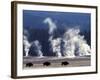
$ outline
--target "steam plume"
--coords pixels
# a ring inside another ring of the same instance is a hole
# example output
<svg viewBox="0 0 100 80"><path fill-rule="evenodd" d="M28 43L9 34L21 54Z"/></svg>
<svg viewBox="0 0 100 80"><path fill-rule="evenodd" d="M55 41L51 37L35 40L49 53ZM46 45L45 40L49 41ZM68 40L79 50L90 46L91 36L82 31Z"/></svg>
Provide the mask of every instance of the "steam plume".
<svg viewBox="0 0 100 80"><path fill-rule="evenodd" d="M84 40L84 36L79 35L80 30L76 28L70 28L72 29L68 29L64 34L63 39L64 43L63 48L63 55L66 56L70 57L81 56L90 55L90 46L87 44L85 38Z"/></svg>
<svg viewBox="0 0 100 80"><path fill-rule="evenodd" d="M34 40L36 41L33 41L32 46L34 46L35 49L34 50L37 54L38 57L43 57L43 55L42 50L41 52L42 47L39 41L38 40Z"/></svg>
<svg viewBox="0 0 100 80"><path fill-rule="evenodd" d="M28 55L29 51L31 45L28 40L28 35L29 35L27 30L24 30L23 42L25 54L25 56L26 56L30 55L29 54Z"/></svg>
<svg viewBox="0 0 100 80"><path fill-rule="evenodd" d="M52 19L48 17L48 19L47 17L44 21L45 24L46 22L49 26L49 32L47 32L51 35L53 35L54 30L58 29L57 28L56 24L52 21Z"/></svg>
<svg viewBox="0 0 100 80"><path fill-rule="evenodd" d="M36 40L30 43L28 40L28 35L29 35L27 30L24 30L23 42L25 54L25 56L29 56L30 47L33 46L35 47L35 52L37 53L38 57L42 57L43 55L42 51L41 50L42 46L40 44L38 40Z"/></svg>
<svg viewBox="0 0 100 80"><path fill-rule="evenodd" d="M57 31L57 27L56 25L51 18L47 17L49 18L47 18L43 21L44 23L49 25L49 32L48 30L49 37L48 42L49 40L50 49L57 57L61 57L63 55L65 57L69 57L82 56L91 55L91 51L90 46L89 46L84 38L84 36L80 35L80 29L78 28L72 28L68 29L63 33L62 37L60 37L54 38L54 33L56 29ZM27 30L24 30L23 42L24 46L25 56L29 56L29 52L31 45L33 48L32 47L32 51L34 47L34 50L38 57L43 57L42 46L38 40L32 41L31 44L28 40L28 38L29 34Z"/></svg>
<svg viewBox="0 0 100 80"><path fill-rule="evenodd" d="M58 38L51 40L50 46L51 44L51 49L53 52L54 53L55 53L57 57L61 57L62 56L61 53L61 45L60 47L61 42L61 38Z"/></svg>
<svg viewBox="0 0 100 80"><path fill-rule="evenodd" d="M84 36L82 36L78 33L80 33L80 29L78 28L71 28L66 31L63 35L63 37L59 37L55 39L54 36L53 32L54 34L54 32L57 28L56 24L53 22L51 18L46 18L44 21L44 23L48 23L49 27L49 33L48 31L49 35L49 39L51 48L50 48L53 52L54 54L55 52L56 56L61 57L62 55L66 57L70 57L81 56L90 55L91 52L90 47L87 43L85 39L84 40Z"/></svg>
<svg viewBox="0 0 100 80"><path fill-rule="evenodd" d="M60 38L54 39L53 40L54 34L53 35L54 32L57 28L56 24L52 21L52 19L48 17L48 19L47 17L44 21L45 24L46 22L49 26L49 32L48 30L49 36L50 46L51 48L49 49L53 51L53 54L54 52L56 56L61 57L61 53L60 44L61 40L60 42L61 39Z"/></svg>

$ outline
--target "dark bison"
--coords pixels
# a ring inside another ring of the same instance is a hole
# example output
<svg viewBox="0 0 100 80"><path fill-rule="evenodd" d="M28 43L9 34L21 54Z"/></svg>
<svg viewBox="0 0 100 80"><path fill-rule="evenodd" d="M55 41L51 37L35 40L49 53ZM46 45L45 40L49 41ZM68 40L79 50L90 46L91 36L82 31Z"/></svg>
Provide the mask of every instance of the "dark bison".
<svg viewBox="0 0 100 80"><path fill-rule="evenodd" d="M52 64L49 62L44 62L43 65L46 66L50 66Z"/></svg>
<svg viewBox="0 0 100 80"><path fill-rule="evenodd" d="M66 61L65 61L60 64L62 65L68 65L70 63Z"/></svg>
<svg viewBox="0 0 100 80"><path fill-rule="evenodd" d="M34 65L32 63L28 63L27 62L26 67L32 67Z"/></svg>

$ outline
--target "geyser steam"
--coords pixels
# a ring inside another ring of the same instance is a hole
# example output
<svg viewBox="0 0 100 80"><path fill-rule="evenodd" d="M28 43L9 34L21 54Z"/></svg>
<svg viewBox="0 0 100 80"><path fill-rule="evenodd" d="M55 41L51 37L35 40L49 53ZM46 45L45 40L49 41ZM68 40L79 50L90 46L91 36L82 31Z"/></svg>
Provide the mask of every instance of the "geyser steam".
<svg viewBox="0 0 100 80"><path fill-rule="evenodd" d="M49 35L49 38L51 49L55 54L57 57L61 57L62 55L67 57L71 57L80 56L90 55L91 52L90 47L87 43L85 39L84 40L84 36L82 36L79 34L80 32L79 28L71 28L66 31L62 36L63 37L59 37L54 39L54 34L53 34L56 29L57 31L57 26L56 25L51 18L49 18L49 17L45 19L44 22L45 24L46 22L49 26L49 33L48 31Z"/></svg>
<svg viewBox="0 0 100 80"><path fill-rule="evenodd" d="M42 47L39 41L38 40L34 40L36 41L33 41L32 45L34 48L35 53L36 52L38 57L43 57L43 54L41 50Z"/></svg>
<svg viewBox="0 0 100 80"><path fill-rule="evenodd" d="M80 29L78 28L72 28L68 29L63 33L61 37L54 38L54 33L57 29L57 26L56 25L51 18L47 17L49 18L44 19L43 23L48 24L49 30L48 29L49 38L48 40L49 44L46 44L50 46L51 53L52 52L57 56L55 57L60 57L64 56L65 57L69 57L82 56L91 55L91 51L90 46L89 46L84 38L84 36L80 35ZM24 30L23 42L25 54L25 56L29 56L29 52L31 47L37 55L37 57L42 57L43 55L42 49L42 45L40 44L39 40L32 41L31 44L28 40L28 36L29 34L27 30ZM34 54L33 52L32 54Z"/></svg>
<svg viewBox="0 0 100 80"><path fill-rule="evenodd" d="M61 41L60 40L62 39L58 38L54 39L53 36L54 38L54 32L57 28L56 24L54 23L52 19L48 17L48 19L47 17L44 21L45 25L47 23L49 26L49 32L48 30L49 35L50 49L51 51L52 49L53 54L54 52L57 57L61 57L61 52L60 45Z"/></svg>
<svg viewBox="0 0 100 80"><path fill-rule="evenodd" d="M37 40L34 41L30 43L28 40L28 35L29 35L27 30L24 30L23 42L25 54L25 56L29 56L29 53L31 46L34 46L34 49L37 54L38 57L42 57L43 55L42 51L41 50L42 46L41 46L39 41Z"/></svg>
<svg viewBox="0 0 100 80"><path fill-rule="evenodd" d="M79 35L80 31L78 28L70 28L72 29L68 29L64 34L62 40L64 42L63 47L63 51L62 51L64 56L73 57L77 56L81 56L90 55L91 49L90 51L90 46L87 44L85 38L84 40L84 36Z"/></svg>
<svg viewBox="0 0 100 80"><path fill-rule="evenodd" d="M44 21L45 24L46 22L49 26L49 32L47 32L51 35L53 35L54 30L58 29L57 28L56 24L52 21L52 19L48 17L48 19L47 17Z"/></svg>
<svg viewBox="0 0 100 80"><path fill-rule="evenodd" d="M31 45L28 40L28 35L29 35L27 30L24 30L23 41L24 48L25 54L25 56L29 56L28 52L29 54L29 51Z"/></svg>

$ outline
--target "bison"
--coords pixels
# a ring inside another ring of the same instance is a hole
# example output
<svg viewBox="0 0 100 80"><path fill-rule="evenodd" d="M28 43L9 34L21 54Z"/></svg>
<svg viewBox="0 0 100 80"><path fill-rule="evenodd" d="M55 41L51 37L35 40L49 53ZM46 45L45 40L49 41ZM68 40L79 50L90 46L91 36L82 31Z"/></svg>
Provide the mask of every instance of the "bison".
<svg viewBox="0 0 100 80"><path fill-rule="evenodd" d="M62 65L68 65L70 63L66 61L65 61L60 64Z"/></svg>
<svg viewBox="0 0 100 80"><path fill-rule="evenodd" d="M43 65L46 66L50 66L52 64L49 62L44 62Z"/></svg>
<svg viewBox="0 0 100 80"><path fill-rule="evenodd" d="M32 63L28 63L27 62L26 67L32 67L34 65Z"/></svg>

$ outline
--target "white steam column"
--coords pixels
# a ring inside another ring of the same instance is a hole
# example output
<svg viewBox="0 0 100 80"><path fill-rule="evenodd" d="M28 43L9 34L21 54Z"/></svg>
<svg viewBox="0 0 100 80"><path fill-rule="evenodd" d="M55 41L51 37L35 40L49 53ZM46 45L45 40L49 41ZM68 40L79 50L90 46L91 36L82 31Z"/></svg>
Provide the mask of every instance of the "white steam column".
<svg viewBox="0 0 100 80"><path fill-rule="evenodd" d="M25 54L26 57L30 55L28 54L29 52L30 46L31 48L31 43L29 43L27 36L28 38L28 31L26 30L24 30L23 41L24 48Z"/></svg>
<svg viewBox="0 0 100 80"><path fill-rule="evenodd" d="M83 56L90 55L91 52L90 47L87 43L85 39L84 40L84 36L82 36L78 33L81 31L77 28L73 28L69 29L64 33L63 38L64 43L63 48L63 52L64 56L71 57L79 56Z"/></svg>
<svg viewBox="0 0 100 80"><path fill-rule="evenodd" d="M54 32L57 28L56 24L52 21L52 19L48 17L49 18L47 18L43 21L44 23L49 25L49 32L48 30L49 35L49 39L51 47L51 49L53 52L53 54L54 52L57 57L61 57L61 52L60 45L61 41L60 38L54 39L53 40L54 34Z"/></svg>
<svg viewBox="0 0 100 80"><path fill-rule="evenodd" d="M39 41L38 40L34 40L36 41L33 41L32 46L36 47L35 48L35 52L37 53L37 57L43 57L43 55L42 50L41 52L42 47Z"/></svg>

